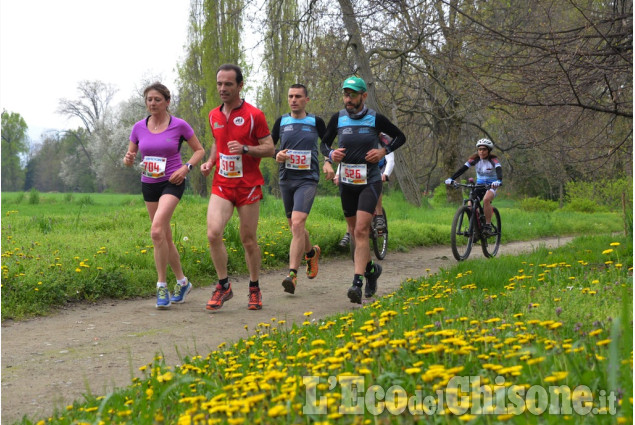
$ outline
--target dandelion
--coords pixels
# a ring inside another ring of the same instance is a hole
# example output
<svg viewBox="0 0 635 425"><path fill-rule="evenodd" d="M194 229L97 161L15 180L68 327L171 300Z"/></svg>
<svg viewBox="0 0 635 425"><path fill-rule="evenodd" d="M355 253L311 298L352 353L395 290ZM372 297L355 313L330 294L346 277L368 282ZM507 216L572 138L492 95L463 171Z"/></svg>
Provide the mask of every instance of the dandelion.
<svg viewBox="0 0 635 425"><path fill-rule="evenodd" d="M307 317L308 317L312 315L314 313L310 311L303 313L303 315Z"/></svg>
<svg viewBox="0 0 635 425"><path fill-rule="evenodd" d="M602 253L603 255L612 253L613 251L613 249L606 249L608 250L604 250Z"/></svg>
<svg viewBox="0 0 635 425"><path fill-rule="evenodd" d="M620 243L618 242L614 242L610 243L610 246L620 246Z"/></svg>

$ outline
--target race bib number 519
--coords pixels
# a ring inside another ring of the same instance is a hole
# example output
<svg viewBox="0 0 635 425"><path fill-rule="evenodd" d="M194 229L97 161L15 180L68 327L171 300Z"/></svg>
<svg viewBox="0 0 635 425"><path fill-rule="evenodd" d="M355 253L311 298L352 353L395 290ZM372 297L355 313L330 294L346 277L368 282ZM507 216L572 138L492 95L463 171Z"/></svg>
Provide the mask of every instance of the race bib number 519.
<svg viewBox="0 0 635 425"><path fill-rule="evenodd" d="M220 154L219 159L219 164L218 173L222 176L228 178L239 178L243 176L243 172L242 155L230 155Z"/></svg>

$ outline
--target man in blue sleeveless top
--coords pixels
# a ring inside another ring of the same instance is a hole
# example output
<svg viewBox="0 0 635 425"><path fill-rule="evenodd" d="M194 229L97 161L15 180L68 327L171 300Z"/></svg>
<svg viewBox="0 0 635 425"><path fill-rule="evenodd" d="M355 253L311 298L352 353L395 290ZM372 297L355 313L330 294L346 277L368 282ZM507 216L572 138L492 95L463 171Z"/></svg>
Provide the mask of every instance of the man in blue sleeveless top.
<svg viewBox="0 0 635 425"><path fill-rule="evenodd" d="M405 143L406 138L402 131L393 124L384 116L364 106L368 95L365 81L358 77L353 76L346 79L342 85L343 93L344 109L333 115L329 122L320 147L322 153L327 159L323 170L328 173L332 172L331 162L340 162L339 183L341 202L348 229L355 243L354 261L355 265L353 283L347 292L351 302L361 304L362 298L363 277L367 278L364 294L368 299L377 292L377 281L382 271L380 264L373 263L370 258L369 235L370 224L382 189L382 178L378 163L385 156ZM393 139L389 144L379 148L379 135L382 131ZM338 149L331 148L334 138L338 136Z"/></svg>
<svg viewBox="0 0 635 425"><path fill-rule="evenodd" d="M288 101L291 112L278 118L274 124L272 135L275 144L280 140L280 149L276 149L274 157L279 164L279 183L286 215L292 234L289 256L289 275L281 282L285 292L294 294L297 283L297 274L302 254L307 262L306 273L309 279L316 278L318 271L318 262L320 255L320 246L311 244L309 234L305 227L306 221L316 194L319 177L318 139L323 137L326 127L324 122L321 118L306 112L306 107L309 99L306 87L301 84L293 84L288 91Z"/></svg>

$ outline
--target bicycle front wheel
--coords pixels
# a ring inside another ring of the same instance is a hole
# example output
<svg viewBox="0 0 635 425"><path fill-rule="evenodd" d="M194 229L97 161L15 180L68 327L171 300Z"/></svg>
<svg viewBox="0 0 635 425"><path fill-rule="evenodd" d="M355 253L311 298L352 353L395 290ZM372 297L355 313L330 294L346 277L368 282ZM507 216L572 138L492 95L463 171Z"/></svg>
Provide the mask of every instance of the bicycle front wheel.
<svg viewBox="0 0 635 425"><path fill-rule="evenodd" d="M499 211L494 207L493 210L491 226L492 226L492 230L488 236L482 238L482 248L483 254L487 257L494 257L498 252L500 246L501 236L502 235L501 228L501 220Z"/></svg>
<svg viewBox="0 0 635 425"><path fill-rule="evenodd" d="M385 222L385 229L380 231L372 226L371 231L371 236L373 245L373 249L377 259L382 261L385 257L387 252L388 240L388 228L387 217L384 209L382 207L382 212Z"/></svg>
<svg viewBox="0 0 635 425"><path fill-rule="evenodd" d="M472 238L474 226L473 225L472 216L470 207L464 205L458 209L453 219L451 231L451 246L453 255L458 262L466 259L469 257L473 244L473 238Z"/></svg>

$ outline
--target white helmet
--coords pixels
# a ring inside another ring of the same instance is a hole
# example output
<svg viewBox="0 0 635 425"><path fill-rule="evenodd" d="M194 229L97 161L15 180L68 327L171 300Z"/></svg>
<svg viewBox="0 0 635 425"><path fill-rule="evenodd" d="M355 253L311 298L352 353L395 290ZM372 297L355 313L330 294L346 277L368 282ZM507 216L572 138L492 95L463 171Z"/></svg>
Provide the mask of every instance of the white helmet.
<svg viewBox="0 0 635 425"><path fill-rule="evenodd" d="M483 146L487 147L490 152L494 147L493 142L486 138L482 138L484 139L479 139L476 143L476 147Z"/></svg>

